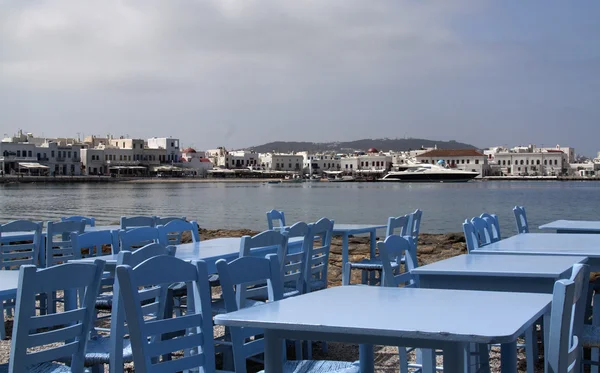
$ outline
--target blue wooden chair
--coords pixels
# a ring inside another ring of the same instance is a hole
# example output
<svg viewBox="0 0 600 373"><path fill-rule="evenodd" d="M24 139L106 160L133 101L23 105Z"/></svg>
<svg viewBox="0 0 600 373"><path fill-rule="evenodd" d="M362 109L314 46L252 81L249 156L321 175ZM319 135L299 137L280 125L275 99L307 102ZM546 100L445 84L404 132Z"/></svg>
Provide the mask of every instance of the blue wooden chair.
<svg viewBox="0 0 600 373"><path fill-rule="evenodd" d="M548 353L546 357L546 371L553 373L579 372L581 359L581 335L586 333L582 331L586 300L586 290L589 280L589 268L585 265L578 264L573 267L571 278L557 281L554 285L550 324Z"/></svg>
<svg viewBox="0 0 600 373"><path fill-rule="evenodd" d="M479 218L482 218L487 222L492 234L492 242L496 242L501 240L501 236L499 222L497 215L493 214L486 213L482 213Z"/></svg>
<svg viewBox="0 0 600 373"><path fill-rule="evenodd" d="M120 218L120 224L121 230L125 230L133 228L142 227L156 227L156 220L154 216L150 217L146 216L124 217L124 216Z"/></svg>
<svg viewBox="0 0 600 373"><path fill-rule="evenodd" d="M474 228L476 232L479 242L479 247L484 246L489 244L493 242L493 233L487 221L480 217L473 217L470 221Z"/></svg>
<svg viewBox="0 0 600 373"><path fill-rule="evenodd" d="M279 257L283 257L287 252L288 237L280 232L276 231L268 230L260 233L254 236L244 236L241 238L240 249L240 257L248 256L252 255L252 249L269 247L273 247Z"/></svg>
<svg viewBox="0 0 600 373"><path fill-rule="evenodd" d="M517 231L519 234L524 233L529 233L529 229L526 215L525 208L522 206L515 206L513 209L516 221Z"/></svg>
<svg viewBox="0 0 600 373"><path fill-rule="evenodd" d="M86 225L81 221L75 221L53 222L49 221L47 224L46 249L45 258L45 267L49 267L58 264L67 262L69 260L78 259L82 256L73 250L71 239L71 233L83 233Z"/></svg>
<svg viewBox="0 0 600 373"><path fill-rule="evenodd" d="M160 241L159 232L157 228L153 227L139 227L126 230L122 230L118 231L118 236L119 240L120 250L134 251L134 250L144 246L151 243L159 243Z"/></svg>
<svg viewBox="0 0 600 373"><path fill-rule="evenodd" d="M317 237L321 237L321 241L311 241L306 254L305 285L306 287L305 292L309 292L321 290L327 288L328 284L328 268L334 222L326 218L322 218L315 223L310 224L311 235Z"/></svg>
<svg viewBox="0 0 600 373"><path fill-rule="evenodd" d="M158 372L162 373L186 371L200 368L202 372L215 372L215 361L213 339L213 329L207 268L205 262L197 261L190 263L171 256L158 256L146 260L134 267L123 265L117 266L117 274L121 296L124 306L133 352L135 369L147 373ZM160 317L161 299L164 299L169 285L176 282L187 283L188 295L188 312L183 316L165 319ZM141 288L155 287L161 290L157 302L143 305L141 293L137 290ZM181 350L185 351L183 357L172 360L164 357ZM152 319L146 318L151 308L156 316ZM181 336L182 331L185 335Z"/></svg>
<svg viewBox="0 0 600 373"><path fill-rule="evenodd" d="M14 270L19 268L23 265L38 265L42 238L42 222L38 223L26 220L16 220L5 224L0 225L0 269L5 270ZM0 330L0 339L6 339L6 334L4 321L5 309L8 315L12 314L11 310L15 307L15 301L13 296L6 298L0 298L0 315L1 319ZM29 243L13 242L1 235L13 232L22 232L33 235L33 241Z"/></svg>
<svg viewBox="0 0 600 373"><path fill-rule="evenodd" d="M91 227L95 227L95 218L91 217L77 216L72 216L68 217L61 217L61 221L83 221L85 225Z"/></svg>
<svg viewBox="0 0 600 373"><path fill-rule="evenodd" d="M413 213L409 214L409 235L412 237L415 248L417 247L420 230L420 226L422 218L422 210L418 209L416 209Z"/></svg>
<svg viewBox="0 0 600 373"><path fill-rule="evenodd" d="M270 230L277 229L281 229L281 228L286 226L284 212L282 211L274 210L274 209L266 213L268 226L269 231ZM274 221L278 223L278 225L274 225Z"/></svg>
<svg viewBox="0 0 600 373"><path fill-rule="evenodd" d="M105 255L102 250L104 246L110 247L112 254L116 254L120 251L119 246L118 237L110 231L94 231L96 232L78 233L71 233L71 241L73 250L82 257L100 256Z"/></svg>
<svg viewBox="0 0 600 373"><path fill-rule="evenodd" d="M0 371L12 373L33 372L84 372L84 354L87 342L87 337L93 325L94 303L100 284L105 262L97 260L93 263L67 263L40 270L32 265L24 265L20 269L15 318L9 364L0 366ZM63 290L68 301L65 305L65 312L36 316L35 299L39 294ZM85 289L83 299L78 303L76 293L79 288ZM63 341L63 346L40 349L38 348ZM70 361L70 366L60 365L53 361Z"/></svg>
<svg viewBox="0 0 600 373"><path fill-rule="evenodd" d="M186 217L178 217L174 216L168 217L162 217L156 216L154 217L155 221L155 226L164 225L165 225L175 220L182 221L187 221Z"/></svg>
<svg viewBox="0 0 600 373"><path fill-rule="evenodd" d="M183 220L176 219L169 222L164 225L158 225L157 228L159 232L159 240L162 244L167 245L176 245L181 244L182 236L183 232L190 232L191 236L192 242L200 242L199 229L197 222L195 221L188 222Z"/></svg>
<svg viewBox="0 0 600 373"><path fill-rule="evenodd" d="M467 252L470 253L474 250L478 249L480 246L479 241L479 237L475 228L472 223L465 219L465 221L462 226L463 226L463 230L466 244Z"/></svg>
<svg viewBox="0 0 600 373"><path fill-rule="evenodd" d="M252 284L266 282L268 287L269 301L277 301L282 299L283 293L281 268L276 255L270 254L266 258L254 257L241 257L228 263L224 260L219 260L216 264L221 280L227 313L255 305L248 302ZM229 340L220 340L217 349L231 349L233 353L233 360L236 373L246 373L246 360L264 352L263 330L250 328L229 327ZM344 372L359 372L358 365L350 362L326 361L298 360L294 361L286 361L282 371L286 373L299 372L330 372L345 369Z"/></svg>
<svg viewBox="0 0 600 373"><path fill-rule="evenodd" d="M105 309L110 310L111 323L110 324L109 335L104 334L92 333L86 349L85 358L85 367L93 367L93 370L103 372L103 365L109 364L110 372L115 373L123 371L123 363L133 362L133 354L131 346L130 339L124 338L127 332L127 327L125 324L125 315L122 303L123 301L119 296L119 284L115 278L113 290L113 293L103 299L106 302ZM133 252L127 251L123 251L118 254L117 265L128 265L134 267L140 263L148 259L156 256L165 255L174 256L176 249L172 246L166 247L160 244L149 244ZM155 295L148 291L145 295L145 303L150 303L153 301L150 296Z"/></svg>
<svg viewBox="0 0 600 373"><path fill-rule="evenodd" d="M374 258L365 258L359 262L351 263L349 261L350 265L346 265L346 274L350 274L352 269L357 269L362 270L361 277L361 283L373 285L381 284L382 273L383 269L381 258L379 256ZM412 214L407 215L396 217L389 217L388 220L386 232L386 237L394 234L398 231L401 236L412 235L412 229L409 229L413 221ZM419 222L415 220L418 229ZM375 276L379 273L379 277Z"/></svg>

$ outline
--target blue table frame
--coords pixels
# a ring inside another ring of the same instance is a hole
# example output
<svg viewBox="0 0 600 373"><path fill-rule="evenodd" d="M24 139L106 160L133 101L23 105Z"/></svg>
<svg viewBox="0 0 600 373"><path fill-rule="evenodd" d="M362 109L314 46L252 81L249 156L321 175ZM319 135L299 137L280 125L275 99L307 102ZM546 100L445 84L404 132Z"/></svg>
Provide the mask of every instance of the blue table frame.
<svg viewBox="0 0 600 373"><path fill-rule="evenodd" d="M539 229L544 230L553 230L559 233L600 234L600 221L588 221L566 220L558 220L539 226Z"/></svg>
<svg viewBox="0 0 600 373"><path fill-rule="evenodd" d="M333 236L342 236L342 264L343 278L344 278L346 270L345 264L349 261L349 237L352 235L366 234L368 233L370 237L370 257L373 258L376 256L376 248L377 230L386 228L386 225L353 224L342 224L334 223Z"/></svg>
<svg viewBox="0 0 600 373"><path fill-rule="evenodd" d="M516 339L542 316L550 312L552 295L540 294L406 288L389 288L365 286L344 286L331 288L222 315L215 316L215 324L236 327L260 328L265 330L265 371L271 373L281 372L283 359L282 339L290 339L335 341L361 344L360 352L361 372L374 372L372 345L411 346L419 348L444 349L444 371L448 373L464 372L464 355L466 346L470 343L492 344L500 343L502 347L502 372L516 372ZM472 317L475 313L486 317ZM445 317L439 317L442 309Z"/></svg>

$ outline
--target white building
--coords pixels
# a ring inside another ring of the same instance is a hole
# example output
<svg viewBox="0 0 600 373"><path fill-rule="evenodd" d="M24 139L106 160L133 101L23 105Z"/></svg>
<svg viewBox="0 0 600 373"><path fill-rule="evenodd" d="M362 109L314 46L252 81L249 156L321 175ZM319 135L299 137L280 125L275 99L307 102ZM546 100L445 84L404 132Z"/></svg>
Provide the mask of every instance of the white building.
<svg viewBox="0 0 600 373"><path fill-rule="evenodd" d="M147 140L147 147L150 149L162 149L166 151L163 157L161 154L159 161L164 163L180 162L181 153L179 147L179 140L172 138L157 138L155 137Z"/></svg>
<svg viewBox="0 0 600 373"><path fill-rule="evenodd" d="M496 153L494 158L497 165L501 170L504 175L539 176L554 176L569 175L570 169L568 159L568 155L560 150L552 149L543 150L532 147L523 148L522 146L511 151Z"/></svg>
<svg viewBox="0 0 600 373"><path fill-rule="evenodd" d="M304 160L303 156L300 154L290 154L268 153L260 153L259 156L260 162L260 166L263 170L272 171L289 171L302 172L303 168Z"/></svg>
<svg viewBox="0 0 600 373"><path fill-rule="evenodd" d="M214 165L209 159L204 157L206 153L202 152L198 152L192 148L187 148L182 151L181 161L182 160L181 164L184 169L193 169L195 175L200 176L206 176L208 171L209 170L213 169Z"/></svg>
<svg viewBox="0 0 600 373"><path fill-rule="evenodd" d="M482 153L474 149L435 149L424 153L416 157L417 161L421 163L427 163L436 164L442 161L451 168L459 169L473 172L477 172L482 176L487 176L490 172L490 168L488 162L488 157Z"/></svg>
<svg viewBox="0 0 600 373"><path fill-rule="evenodd" d="M326 171L339 171L341 167L340 161L340 157L335 154L330 154L318 153L314 154L307 152L300 152L296 154L302 155L303 159L303 172L310 174L314 174L319 175Z"/></svg>
<svg viewBox="0 0 600 373"><path fill-rule="evenodd" d="M392 156L382 153L373 148L372 148L368 150L367 154L360 154L347 156L340 159L340 169L345 173L372 174L379 174L391 170L393 162Z"/></svg>
<svg viewBox="0 0 600 373"><path fill-rule="evenodd" d="M27 142L15 142L14 139L5 139L0 144L0 163L4 174L30 174L56 176L76 176L81 174L81 160L80 156L81 144L70 144L60 145L56 142L46 142L38 146L36 144Z"/></svg>

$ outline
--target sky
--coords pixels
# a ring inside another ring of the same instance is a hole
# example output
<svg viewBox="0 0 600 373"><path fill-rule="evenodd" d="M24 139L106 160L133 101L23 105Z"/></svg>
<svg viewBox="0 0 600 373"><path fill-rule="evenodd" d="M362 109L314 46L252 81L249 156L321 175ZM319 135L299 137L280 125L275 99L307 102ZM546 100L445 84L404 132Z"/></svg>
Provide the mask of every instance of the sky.
<svg viewBox="0 0 600 373"><path fill-rule="evenodd" d="M130 0L64 0L46 1L0 0L0 134L12 135L20 129L38 136L65 137L87 136L176 137L183 145L204 149L219 147L240 148L275 141L347 141L365 138L406 137L467 142L481 148L501 145L574 146L577 153L594 157L600 150L600 1L518 0L454 0L450 1L358 0Z"/></svg>

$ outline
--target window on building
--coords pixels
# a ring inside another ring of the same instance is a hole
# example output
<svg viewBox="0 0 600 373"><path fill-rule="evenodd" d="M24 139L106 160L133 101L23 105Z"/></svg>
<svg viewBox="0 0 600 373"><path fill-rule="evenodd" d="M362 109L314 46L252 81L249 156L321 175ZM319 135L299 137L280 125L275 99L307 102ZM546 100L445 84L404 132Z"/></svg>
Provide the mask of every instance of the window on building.
<svg viewBox="0 0 600 373"><path fill-rule="evenodd" d="M554 161L554 165L558 165L556 164L558 163L556 159Z"/></svg>
<svg viewBox="0 0 600 373"><path fill-rule="evenodd" d="M293 168L292 167L292 165L290 162L289 164L289 169Z"/></svg>
<svg viewBox="0 0 600 373"><path fill-rule="evenodd" d="M345 168L348 169L348 164L347 165L346 163Z"/></svg>
<svg viewBox="0 0 600 373"><path fill-rule="evenodd" d="M28 156L31 157L32 157L32 151L28 151Z"/></svg>
<svg viewBox="0 0 600 373"><path fill-rule="evenodd" d="M54 157L55 155L54 151L51 151L51 157L55 158Z"/></svg>
<svg viewBox="0 0 600 373"><path fill-rule="evenodd" d="M465 162L464 158L463 160L462 158L461 163L464 164Z"/></svg>
<svg viewBox="0 0 600 373"><path fill-rule="evenodd" d="M71 158L71 151L69 151L68 154L68 158Z"/></svg>
<svg viewBox="0 0 600 373"><path fill-rule="evenodd" d="M379 161L377 161L376 164L377 167L379 167Z"/></svg>
<svg viewBox="0 0 600 373"><path fill-rule="evenodd" d="M17 150L16 154L17 152L17 157L20 157L21 156L21 152L22 151L18 150Z"/></svg>
<svg viewBox="0 0 600 373"><path fill-rule="evenodd" d="M361 161L361 167L365 166L364 165L364 161Z"/></svg>
<svg viewBox="0 0 600 373"><path fill-rule="evenodd" d="M119 155L119 160L122 161L123 159L123 155Z"/></svg>
<svg viewBox="0 0 600 373"><path fill-rule="evenodd" d="M299 163L296 163L296 167L294 168L299 169L300 167Z"/></svg>
<svg viewBox="0 0 600 373"><path fill-rule="evenodd" d="M171 147L174 147L174 142L171 142Z"/></svg>
<svg viewBox="0 0 600 373"><path fill-rule="evenodd" d="M108 155L105 155L105 161L108 161Z"/></svg>
<svg viewBox="0 0 600 373"><path fill-rule="evenodd" d="M350 163L350 169L354 168L353 167L352 163L351 165Z"/></svg>
<svg viewBox="0 0 600 373"><path fill-rule="evenodd" d="M470 160L468 158L466 161L467 164L470 164Z"/></svg>
<svg viewBox="0 0 600 373"><path fill-rule="evenodd" d="M518 171L521 171L521 167L518 167Z"/></svg>
<svg viewBox="0 0 600 373"><path fill-rule="evenodd" d="M511 160L507 160L509 161L507 163L509 167L511 164Z"/></svg>
<svg viewBox="0 0 600 373"><path fill-rule="evenodd" d="M540 165L540 160L538 160L540 159L536 160L536 164L539 165Z"/></svg>
<svg viewBox="0 0 600 373"><path fill-rule="evenodd" d="M479 164L479 160L477 158L475 161L475 164Z"/></svg>
<svg viewBox="0 0 600 373"><path fill-rule="evenodd" d="M524 163L523 159L522 161L521 159L519 163L521 164L519 165L521 165L525 164Z"/></svg>
<svg viewBox="0 0 600 373"><path fill-rule="evenodd" d="M526 165L529 165L529 161L527 158L526 163Z"/></svg>

